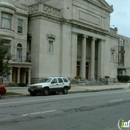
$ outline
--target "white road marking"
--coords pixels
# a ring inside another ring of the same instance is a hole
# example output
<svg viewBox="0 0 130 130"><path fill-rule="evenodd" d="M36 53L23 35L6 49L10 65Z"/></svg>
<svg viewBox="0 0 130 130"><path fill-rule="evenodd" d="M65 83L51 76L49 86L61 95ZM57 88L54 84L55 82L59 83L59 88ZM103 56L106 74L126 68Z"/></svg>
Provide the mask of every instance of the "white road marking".
<svg viewBox="0 0 130 130"><path fill-rule="evenodd" d="M22 115L23 117L31 115L34 115L47 113L55 112L57 110L50 110L50 111L38 112L27 114Z"/></svg>
<svg viewBox="0 0 130 130"><path fill-rule="evenodd" d="M118 102L124 100L122 99L117 99L119 100L114 100L108 102Z"/></svg>

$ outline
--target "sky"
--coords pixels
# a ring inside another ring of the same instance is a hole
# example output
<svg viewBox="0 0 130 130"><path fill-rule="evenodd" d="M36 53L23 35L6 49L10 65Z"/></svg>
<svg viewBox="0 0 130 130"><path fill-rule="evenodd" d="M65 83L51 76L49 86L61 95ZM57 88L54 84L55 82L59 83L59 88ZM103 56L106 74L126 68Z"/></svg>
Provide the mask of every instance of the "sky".
<svg viewBox="0 0 130 130"><path fill-rule="evenodd" d="M111 20L110 27L114 28L115 27L119 28L118 29L118 34L123 35L127 37L130 37L130 0L106 0L106 1L109 5L113 5L114 12L111 14Z"/></svg>

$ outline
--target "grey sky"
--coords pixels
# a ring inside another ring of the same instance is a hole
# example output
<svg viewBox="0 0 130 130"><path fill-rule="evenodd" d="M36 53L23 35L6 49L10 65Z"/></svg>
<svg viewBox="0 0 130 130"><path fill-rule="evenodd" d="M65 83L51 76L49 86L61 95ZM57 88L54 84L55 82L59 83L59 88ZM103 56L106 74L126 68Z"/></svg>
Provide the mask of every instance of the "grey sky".
<svg viewBox="0 0 130 130"><path fill-rule="evenodd" d="M111 22L110 26L113 27L113 25L118 28L118 33L125 36L130 37L130 0L106 0L107 3L111 5L113 5L114 11L111 15Z"/></svg>

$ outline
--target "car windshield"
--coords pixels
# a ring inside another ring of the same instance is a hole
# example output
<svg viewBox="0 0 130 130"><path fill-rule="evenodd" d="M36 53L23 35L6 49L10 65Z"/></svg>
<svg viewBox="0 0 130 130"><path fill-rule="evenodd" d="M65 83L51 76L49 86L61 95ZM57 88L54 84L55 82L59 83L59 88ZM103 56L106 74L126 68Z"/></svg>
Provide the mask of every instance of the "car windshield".
<svg viewBox="0 0 130 130"><path fill-rule="evenodd" d="M41 80L40 83L47 83L51 81L51 78L45 78Z"/></svg>

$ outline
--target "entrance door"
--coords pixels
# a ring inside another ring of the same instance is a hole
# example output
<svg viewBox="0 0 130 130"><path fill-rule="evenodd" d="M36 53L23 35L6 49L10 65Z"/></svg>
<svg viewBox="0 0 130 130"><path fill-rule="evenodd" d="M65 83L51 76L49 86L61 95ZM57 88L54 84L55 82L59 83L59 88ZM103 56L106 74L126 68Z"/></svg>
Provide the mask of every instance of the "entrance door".
<svg viewBox="0 0 130 130"><path fill-rule="evenodd" d="M80 62L77 62L77 71L76 75L79 76L80 74ZM84 78L88 79L88 74L89 66L88 68L89 64L90 63L86 62L86 77Z"/></svg>
<svg viewBox="0 0 130 130"><path fill-rule="evenodd" d="M88 67L86 67L86 79L88 79Z"/></svg>
<svg viewBox="0 0 130 130"><path fill-rule="evenodd" d="M77 66L77 76L81 75L80 74L80 66Z"/></svg>

